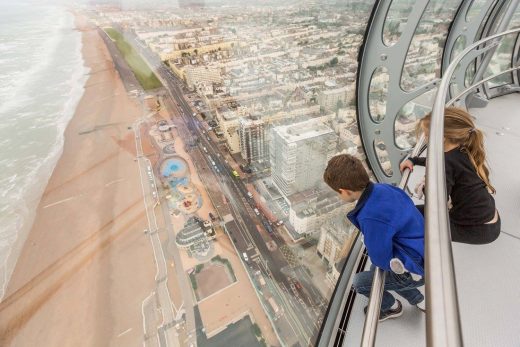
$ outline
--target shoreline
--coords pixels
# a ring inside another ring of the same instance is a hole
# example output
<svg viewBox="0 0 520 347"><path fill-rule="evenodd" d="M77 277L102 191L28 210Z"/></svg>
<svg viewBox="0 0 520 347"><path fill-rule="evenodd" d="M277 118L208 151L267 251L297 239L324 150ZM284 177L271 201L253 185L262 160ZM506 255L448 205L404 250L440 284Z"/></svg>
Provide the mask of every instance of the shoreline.
<svg viewBox="0 0 520 347"><path fill-rule="evenodd" d="M146 224L137 168L134 161L135 153L132 131L127 129L140 115L140 107L135 100L128 97L102 39L98 34L96 28L86 22L85 17L75 14L76 30L82 34L82 54L85 66L90 69L82 97L66 127L62 151L37 208L33 224L23 244L0 306L0 345L36 345L40 346L121 344L127 346L141 346L142 334L141 302L154 290L154 263L148 240L142 231ZM80 134L83 129L106 125L88 134Z"/></svg>
<svg viewBox="0 0 520 347"><path fill-rule="evenodd" d="M13 209L9 212L17 216L19 228L10 235L9 224L5 238L9 239L11 235L14 235L13 241L8 242L7 251L1 256L2 262L0 272L0 302L2 301L12 274L19 256L34 222L36 215L36 210L56 166L63 153L63 149L65 140L65 131L68 125L73 118L80 101L85 91L85 85L88 80L90 72L90 68L86 66L82 52L83 48L83 42L81 34L77 29L74 13L69 9L65 11L72 15L71 21L74 28L70 30L76 31L79 36L79 42L75 50L76 58L81 59L81 66L74 70L70 78L67 83L71 86L69 97L62 105L62 116L56 120L57 135L54 144L50 149L45 158L41 159L41 163L34 172L31 172L29 177L33 179L45 177L45 183L33 185L21 185L19 194L15 199L17 203Z"/></svg>

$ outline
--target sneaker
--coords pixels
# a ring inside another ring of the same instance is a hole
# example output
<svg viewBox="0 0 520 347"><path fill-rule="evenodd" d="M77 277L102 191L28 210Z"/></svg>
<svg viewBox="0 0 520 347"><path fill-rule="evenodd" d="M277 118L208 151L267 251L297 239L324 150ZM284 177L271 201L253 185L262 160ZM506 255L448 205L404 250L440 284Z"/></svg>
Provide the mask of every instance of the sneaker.
<svg viewBox="0 0 520 347"><path fill-rule="evenodd" d="M397 299L396 300L397 304L397 308L388 310L380 313L379 322L382 322L388 319L395 318L396 318L402 315L403 311L401 302ZM365 306L364 311L365 315L366 314L368 306Z"/></svg>
<svg viewBox="0 0 520 347"><path fill-rule="evenodd" d="M425 313L426 313L426 301L424 300L419 303L415 305L419 310Z"/></svg>
<svg viewBox="0 0 520 347"><path fill-rule="evenodd" d="M412 278L415 282L417 282L423 279L424 278L420 275L412 273L410 273Z"/></svg>
<svg viewBox="0 0 520 347"><path fill-rule="evenodd" d="M390 262L390 267L392 271L393 272L397 274L403 274L408 271L404 266L404 265L400 259L396 258L392 258ZM423 277L421 275L415 274L410 272L412 279L416 282L420 281Z"/></svg>

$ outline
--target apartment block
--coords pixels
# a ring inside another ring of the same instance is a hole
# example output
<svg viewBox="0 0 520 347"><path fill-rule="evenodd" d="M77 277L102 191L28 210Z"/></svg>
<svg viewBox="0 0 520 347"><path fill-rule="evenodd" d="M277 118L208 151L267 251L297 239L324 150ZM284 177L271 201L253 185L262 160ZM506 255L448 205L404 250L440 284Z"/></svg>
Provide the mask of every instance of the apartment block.
<svg viewBox="0 0 520 347"><path fill-rule="evenodd" d="M250 117L240 119L239 124L240 149L242 158L249 163L262 162L269 159L268 151L269 151L268 141L265 121L258 118Z"/></svg>
<svg viewBox="0 0 520 347"><path fill-rule="evenodd" d="M332 129L328 126L319 121L313 120L309 120L289 125L277 126L272 129L271 134L269 148L273 180L278 189L286 196L302 191L317 187L322 184L322 174L330 158L335 154L337 137Z"/></svg>

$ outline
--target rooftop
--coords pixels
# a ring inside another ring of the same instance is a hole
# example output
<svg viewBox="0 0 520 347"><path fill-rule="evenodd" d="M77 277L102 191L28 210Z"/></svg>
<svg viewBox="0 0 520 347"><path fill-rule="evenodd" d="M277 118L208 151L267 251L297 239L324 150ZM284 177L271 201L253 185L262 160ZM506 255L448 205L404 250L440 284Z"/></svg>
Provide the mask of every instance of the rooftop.
<svg viewBox="0 0 520 347"><path fill-rule="evenodd" d="M317 137L328 134L334 134L333 130L326 125L316 120L311 120L313 119L289 125L278 126L274 129L280 136L284 138L287 143L292 143Z"/></svg>

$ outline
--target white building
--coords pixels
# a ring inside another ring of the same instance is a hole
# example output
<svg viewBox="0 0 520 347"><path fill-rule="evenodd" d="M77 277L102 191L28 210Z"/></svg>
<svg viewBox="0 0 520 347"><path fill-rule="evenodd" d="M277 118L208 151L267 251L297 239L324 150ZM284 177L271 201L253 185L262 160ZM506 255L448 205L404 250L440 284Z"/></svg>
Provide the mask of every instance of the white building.
<svg viewBox="0 0 520 347"><path fill-rule="evenodd" d="M336 147L337 137L332 129L321 122L315 120L314 119L290 125L279 126L272 129L269 147L273 181L280 191L286 196L299 192L320 186L323 180L322 178L323 172L330 158L334 155Z"/></svg>
<svg viewBox="0 0 520 347"><path fill-rule="evenodd" d="M346 215L347 211L353 208L352 204L346 204L338 197L337 193L325 187L326 191L320 190L312 190L292 195L288 198L289 210L289 222L294 227L295 231L301 234L311 234L319 232L322 225L329 221Z"/></svg>

